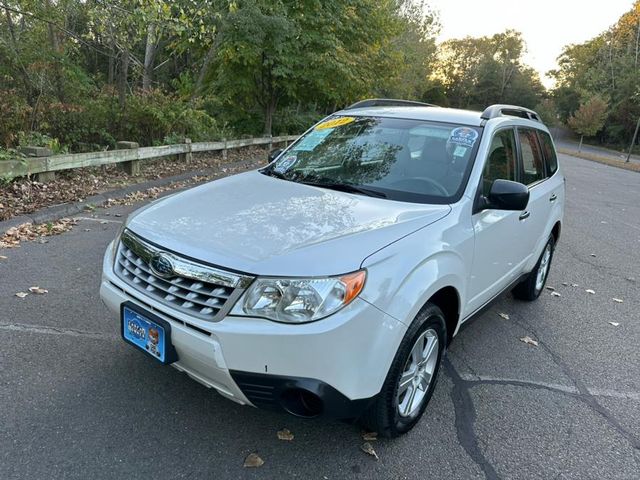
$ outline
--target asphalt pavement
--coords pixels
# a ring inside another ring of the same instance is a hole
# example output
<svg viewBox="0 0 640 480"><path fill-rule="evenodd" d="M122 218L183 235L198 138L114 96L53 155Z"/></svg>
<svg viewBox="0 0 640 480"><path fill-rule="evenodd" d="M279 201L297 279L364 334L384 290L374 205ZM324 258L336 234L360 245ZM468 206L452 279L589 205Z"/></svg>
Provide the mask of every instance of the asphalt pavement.
<svg viewBox="0 0 640 480"><path fill-rule="evenodd" d="M73 231L47 239L48 243L24 242L20 248L1 251L0 276L0 479L114 479L129 478L162 479L292 478L435 479L640 479L640 174L561 155L567 179L567 207L565 221L548 282L561 296L554 296L547 289L535 303L522 303L505 293L492 308L466 326L453 341L427 414L412 432L398 439L372 441L379 461L361 451L361 429L345 423L298 419L285 415L238 406L173 369L155 363L119 340L119 323L100 302L98 291L103 251L118 230L122 216L137 207L114 207L85 214ZM243 469L244 458L254 451L266 462L259 469ZM50 293L17 298L14 294L35 285L48 289ZM275 432L286 427L296 436L292 442L278 440ZM519 341L526 335L540 343L536 346Z"/></svg>

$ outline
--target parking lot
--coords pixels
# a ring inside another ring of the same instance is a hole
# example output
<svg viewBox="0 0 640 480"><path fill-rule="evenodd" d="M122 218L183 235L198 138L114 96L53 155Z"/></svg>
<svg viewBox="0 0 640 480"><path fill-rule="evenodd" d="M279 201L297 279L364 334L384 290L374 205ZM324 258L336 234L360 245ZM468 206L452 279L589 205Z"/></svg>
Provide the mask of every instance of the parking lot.
<svg viewBox="0 0 640 480"><path fill-rule="evenodd" d="M567 179L567 207L565 221L548 283L560 296L546 289L537 303L521 303L506 294L484 314L465 326L452 344L435 393L425 417L414 430L399 439L372 441L380 460L363 453L360 427L339 422L311 421L237 405L174 370L155 363L119 340L119 324L100 302L98 290L103 252L126 214L139 206L119 206L85 213L73 231L47 238L48 243L24 242L20 248L3 250L0 268L0 479L78 478L320 478L363 478L640 479L640 174L561 155ZM259 469L243 469L244 458L254 451L266 462ZM14 295L35 285L47 289L49 293L18 298ZM286 427L296 436L291 442L278 440L275 432ZM527 336L539 343L535 346L519 340Z"/></svg>

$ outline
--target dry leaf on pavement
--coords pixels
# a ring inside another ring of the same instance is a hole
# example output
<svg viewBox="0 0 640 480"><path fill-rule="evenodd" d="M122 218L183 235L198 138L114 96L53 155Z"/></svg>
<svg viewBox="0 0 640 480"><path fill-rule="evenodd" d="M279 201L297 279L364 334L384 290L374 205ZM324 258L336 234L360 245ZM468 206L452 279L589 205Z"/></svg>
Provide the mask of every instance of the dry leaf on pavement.
<svg viewBox="0 0 640 480"><path fill-rule="evenodd" d="M3 256L5 255L0 255L0 260L5 260L9 257Z"/></svg>
<svg viewBox="0 0 640 480"><path fill-rule="evenodd" d="M623 303L623 300L619 298L613 298L613 301L617 303Z"/></svg>
<svg viewBox="0 0 640 480"><path fill-rule="evenodd" d="M374 457L376 460L380 460L377 454L370 443L366 442L360 446L361 450L367 454Z"/></svg>
<svg viewBox="0 0 640 480"><path fill-rule="evenodd" d="M562 282L562 285L565 286L569 286L569 283L565 282Z"/></svg>
<svg viewBox="0 0 640 480"><path fill-rule="evenodd" d="M256 454L254 453L250 453L245 459L243 466L246 468L256 468L260 467L264 464L264 460Z"/></svg>
<svg viewBox="0 0 640 480"><path fill-rule="evenodd" d="M362 434L362 438L365 442L376 441L377 439L378 433L376 432L363 432Z"/></svg>
<svg viewBox="0 0 640 480"><path fill-rule="evenodd" d="M502 318L506 320L509 320L510 318L508 314L504 313L499 313L498 315Z"/></svg>
<svg viewBox="0 0 640 480"><path fill-rule="evenodd" d="M25 298L28 294L29 293L23 292L18 292L14 295L20 298Z"/></svg>
<svg viewBox="0 0 640 480"><path fill-rule="evenodd" d="M596 257L596 254L593 253L589 255L592 257Z"/></svg>
<svg viewBox="0 0 640 480"><path fill-rule="evenodd" d="M535 340L528 336L527 336L520 338L520 341L525 342L523 343L529 344L534 346L538 346L539 344L539 342Z"/></svg>
<svg viewBox="0 0 640 480"><path fill-rule="evenodd" d="M294 434L287 429L285 428L277 432L277 436L279 440L288 441L292 441L294 438Z"/></svg>
<svg viewBox="0 0 640 480"><path fill-rule="evenodd" d="M577 287L580 285L573 283L570 285L573 287Z"/></svg>
<svg viewBox="0 0 640 480"><path fill-rule="evenodd" d="M29 290L31 293L38 294L44 294L48 293L48 290L41 288L38 286L32 286L34 287L30 287Z"/></svg>
<svg viewBox="0 0 640 480"><path fill-rule="evenodd" d="M546 289L551 291L555 291L555 288L551 286L546 286Z"/></svg>
<svg viewBox="0 0 640 480"><path fill-rule="evenodd" d="M561 294L555 291L553 291L552 290L551 295L557 297L561 297Z"/></svg>
<svg viewBox="0 0 640 480"><path fill-rule="evenodd" d="M586 289L585 291L590 294L595 294L595 291L591 289Z"/></svg>
<svg viewBox="0 0 640 480"><path fill-rule="evenodd" d="M612 321L608 322L610 324L615 327L619 326L620 324L617 322L610 322Z"/></svg>

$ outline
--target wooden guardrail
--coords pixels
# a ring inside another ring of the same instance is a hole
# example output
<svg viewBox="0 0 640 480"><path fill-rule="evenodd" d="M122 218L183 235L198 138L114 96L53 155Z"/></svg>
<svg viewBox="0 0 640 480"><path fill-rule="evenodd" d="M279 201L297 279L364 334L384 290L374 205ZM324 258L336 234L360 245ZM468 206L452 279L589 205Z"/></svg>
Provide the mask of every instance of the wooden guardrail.
<svg viewBox="0 0 640 480"><path fill-rule="evenodd" d="M131 167L141 160L177 155L183 155L185 160L189 161L192 153L215 151L221 151L252 146L286 143L296 140L299 136L279 136L277 137L268 137L208 142L183 143L156 147L144 147L84 153L58 155L43 157L27 157L23 159L0 161L0 178L7 179L36 174L42 176L43 180L52 178L57 171L85 167L90 167L128 162Z"/></svg>

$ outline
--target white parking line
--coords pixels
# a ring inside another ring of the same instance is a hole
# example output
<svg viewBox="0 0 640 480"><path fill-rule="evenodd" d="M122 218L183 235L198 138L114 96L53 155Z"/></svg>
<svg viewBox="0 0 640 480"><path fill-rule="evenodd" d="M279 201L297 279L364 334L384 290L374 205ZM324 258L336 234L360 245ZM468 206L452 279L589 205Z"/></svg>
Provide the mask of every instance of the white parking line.
<svg viewBox="0 0 640 480"><path fill-rule="evenodd" d="M572 386L537 381L512 378L506 378L467 374L461 374L460 376L463 380L471 382L491 382L507 384L516 384L529 385L533 387L540 387L565 393L576 395L580 394L579 390ZM634 392L621 392L607 389L587 388L588 393L595 397L603 397L625 399L640 401L640 393Z"/></svg>
<svg viewBox="0 0 640 480"><path fill-rule="evenodd" d="M20 324L0 324L0 330L21 332L42 334L49 335L59 335L75 337L80 337L104 340L106 339L110 340L114 340L118 338L116 334L112 335L95 332L91 332L71 329L67 329L44 326Z"/></svg>

